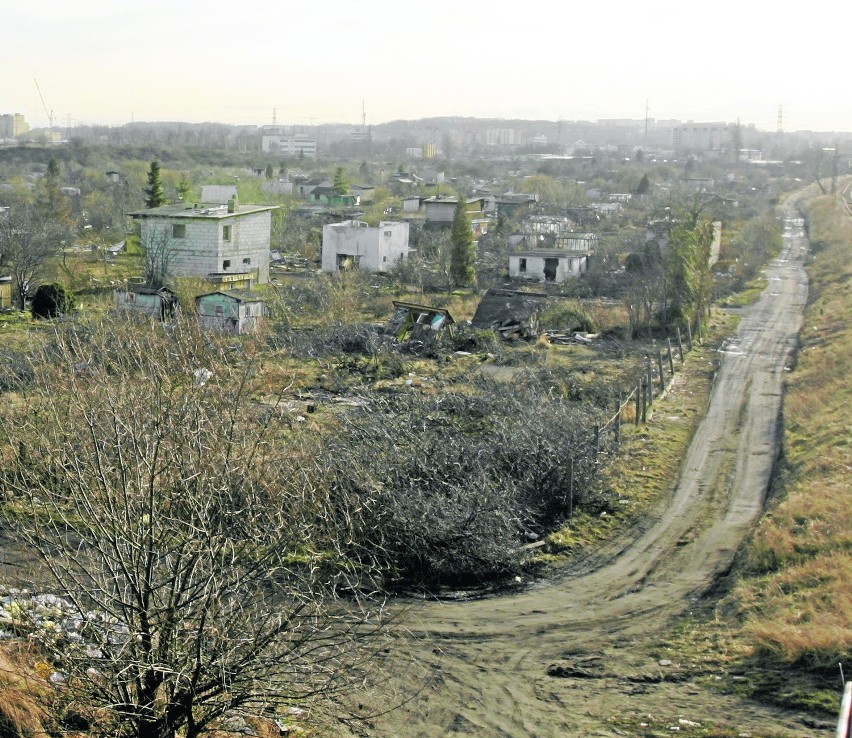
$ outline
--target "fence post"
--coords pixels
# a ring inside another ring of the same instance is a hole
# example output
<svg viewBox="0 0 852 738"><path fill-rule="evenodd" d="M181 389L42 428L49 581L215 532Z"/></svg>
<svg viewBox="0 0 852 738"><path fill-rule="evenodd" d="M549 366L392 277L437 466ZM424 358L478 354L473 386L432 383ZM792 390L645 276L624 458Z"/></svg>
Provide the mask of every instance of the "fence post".
<svg viewBox="0 0 852 738"><path fill-rule="evenodd" d="M660 393L664 392L665 386L665 381L663 367L663 356L660 350L657 355L657 360L659 373L660 389Z"/></svg>
<svg viewBox="0 0 852 738"><path fill-rule="evenodd" d="M667 338L667 343L668 359L670 370L671 376L674 377L675 370L674 365L673 352L672 347L671 338Z"/></svg>
<svg viewBox="0 0 852 738"><path fill-rule="evenodd" d="M691 326L689 322L686 323L687 333L687 341L688 351L693 351L693 346Z"/></svg>
<svg viewBox="0 0 852 738"><path fill-rule="evenodd" d="M681 364L685 363L684 362L683 346L681 332L680 327L676 327L679 356Z"/></svg>
<svg viewBox="0 0 852 738"><path fill-rule="evenodd" d="M642 398L642 379L640 375L637 386L635 390L636 395L635 402L635 427L639 425L641 416Z"/></svg>
<svg viewBox="0 0 852 738"><path fill-rule="evenodd" d="M640 384L640 388L642 391L642 423L646 424L647 422L648 392L648 385L647 381L643 379Z"/></svg>
<svg viewBox="0 0 852 738"><path fill-rule="evenodd" d="M645 361L646 387L648 393L647 396L647 403L652 405L654 397L653 366L651 362L650 357L646 356Z"/></svg>
<svg viewBox="0 0 852 738"><path fill-rule="evenodd" d="M619 390L618 395L615 422L615 437L616 447L620 447L621 437L621 415L623 400L623 394L621 390Z"/></svg>
<svg viewBox="0 0 852 738"><path fill-rule="evenodd" d="M568 512L569 520L573 515L573 503L574 469L574 459L572 455L569 459L569 470L568 491L569 495L568 504Z"/></svg>

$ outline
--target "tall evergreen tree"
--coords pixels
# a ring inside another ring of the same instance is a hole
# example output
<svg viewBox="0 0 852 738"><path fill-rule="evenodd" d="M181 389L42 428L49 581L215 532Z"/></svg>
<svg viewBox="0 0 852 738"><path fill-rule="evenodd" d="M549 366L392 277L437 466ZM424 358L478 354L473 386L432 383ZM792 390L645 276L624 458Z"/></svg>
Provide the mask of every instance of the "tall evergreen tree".
<svg viewBox="0 0 852 738"><path fill-rule="evenodd" d="M60 166L57 160L51 157L48 162L45 175L40 179L36 188L36 206L38 214L43 218L48 219L67 227L71 221L71 208L67 198L61 193L59 180Z"/></svg>
<svg viewBox="0 0 852 738"><path fill-rule="evenodd" d="M145 193L145 202L146 208L155 208L165 204L166 200L161 179L159 161L153 160L150 165L150 168L147 175L147 180L148 184L144 191Z"/></svg>
<svg viewBox="0 0 852 738"><path fill-rule="evenodd" d="M454 286L476 286L475 262L476 253L471 224L466 208L466 201L465 197L459 197L455 210L451 233L451 252L450 275Z"/></svg>
<svg viewBox="0 0 852 738"><path fill-rule="evenodd" d="M336 169L334 177L333 186L334 193L338 195L346 195L349 190L349 181L345 169L341 166Z"/></svg>

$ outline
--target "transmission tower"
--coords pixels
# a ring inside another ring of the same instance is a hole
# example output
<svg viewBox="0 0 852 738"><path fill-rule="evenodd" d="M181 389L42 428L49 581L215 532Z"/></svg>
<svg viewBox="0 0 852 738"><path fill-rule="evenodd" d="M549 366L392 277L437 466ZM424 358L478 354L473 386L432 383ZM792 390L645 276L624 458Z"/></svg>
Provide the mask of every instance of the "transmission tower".
<svg viewBox="0 0 852 738"><path fill-rule="evenodd" d="M779 134L783 133L783 106L779 105L778 109L777 118L777 126L776 130Z"/></svg>

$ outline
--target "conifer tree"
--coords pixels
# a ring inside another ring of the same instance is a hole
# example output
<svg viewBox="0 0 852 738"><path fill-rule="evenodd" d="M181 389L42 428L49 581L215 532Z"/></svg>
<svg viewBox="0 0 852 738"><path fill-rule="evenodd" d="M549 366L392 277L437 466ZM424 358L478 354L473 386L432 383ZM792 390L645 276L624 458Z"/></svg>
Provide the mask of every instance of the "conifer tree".
<svg viewBox="0 0 852 738"><path fill-rule="evenodd" d="M68 200L62 193L59 184L60 167L57 160L51 156L48 162L45 174L40 180L36 189L36 206L38 214L43 218L50 220L68 227L71 221L71 209Z"/></svg>
<svg viewBox="0 0 852 738"><path fill-rule="evenodd" d="M475 263L475 245L470 221L466 208L466 201L464 197L459 197L455 210L451 233L451 252L450 275L454 286L475 286L476 282Z"/></svg>
<svg viewBox="0 0 852 738"><path fill-rule="evenodd" d="M334 193L337 195L346 195L349 190L349 181L345 169L341 166L336 169L334 177L333 186Z"/></svg>
<svg viewBox="0 0 852 738"><path fill-rule="evenodd" d="M153 160L150 165L150 168L147 175L147 180L148 184L144 191L145 193L145 203L147 209L159 207L165 204L166 200L161 179L159 161Z"/></svg>

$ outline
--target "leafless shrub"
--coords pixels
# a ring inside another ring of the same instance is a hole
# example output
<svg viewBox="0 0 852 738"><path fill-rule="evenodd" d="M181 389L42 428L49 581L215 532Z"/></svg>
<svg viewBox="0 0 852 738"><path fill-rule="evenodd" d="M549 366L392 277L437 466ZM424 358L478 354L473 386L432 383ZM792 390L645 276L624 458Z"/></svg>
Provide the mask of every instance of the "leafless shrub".
<svg viewBox="0 0 852 738"><path fill-rule="evenodd" d="M551 394L547 385L511 387L482 380L476 384L476 395L427 396L416 393L369 395L369 409L347 416L323 452L333 496L360 500L365 549L381 551L387 558L386 567L400 585L469 585L508 576L520 568L519 547L537 533L557 523L572 508L591 501L596 460L592 448L592 412Z"/></svg>
<svg viewBox="0 0 852 738"><path fill-rule="evenodd" d="M381 600L374 598L377 565L365 549L354 550L351 512L320 485L309 440L275 425L248 400L253 382L252 366L231 363L189 323L139 333L122 322L58 332L46 348L33 356L34 382L0 425L6 463L0 473L0 483L14 498L6 507L7 523L44 560L61 592L73 603L75 628L84 641L60 634L49 642L82 702L107 711L115 733L154 738L196 737L234 710L256 715L277 705L324 703L364 674L360 667L381 627Z"/></svg>

